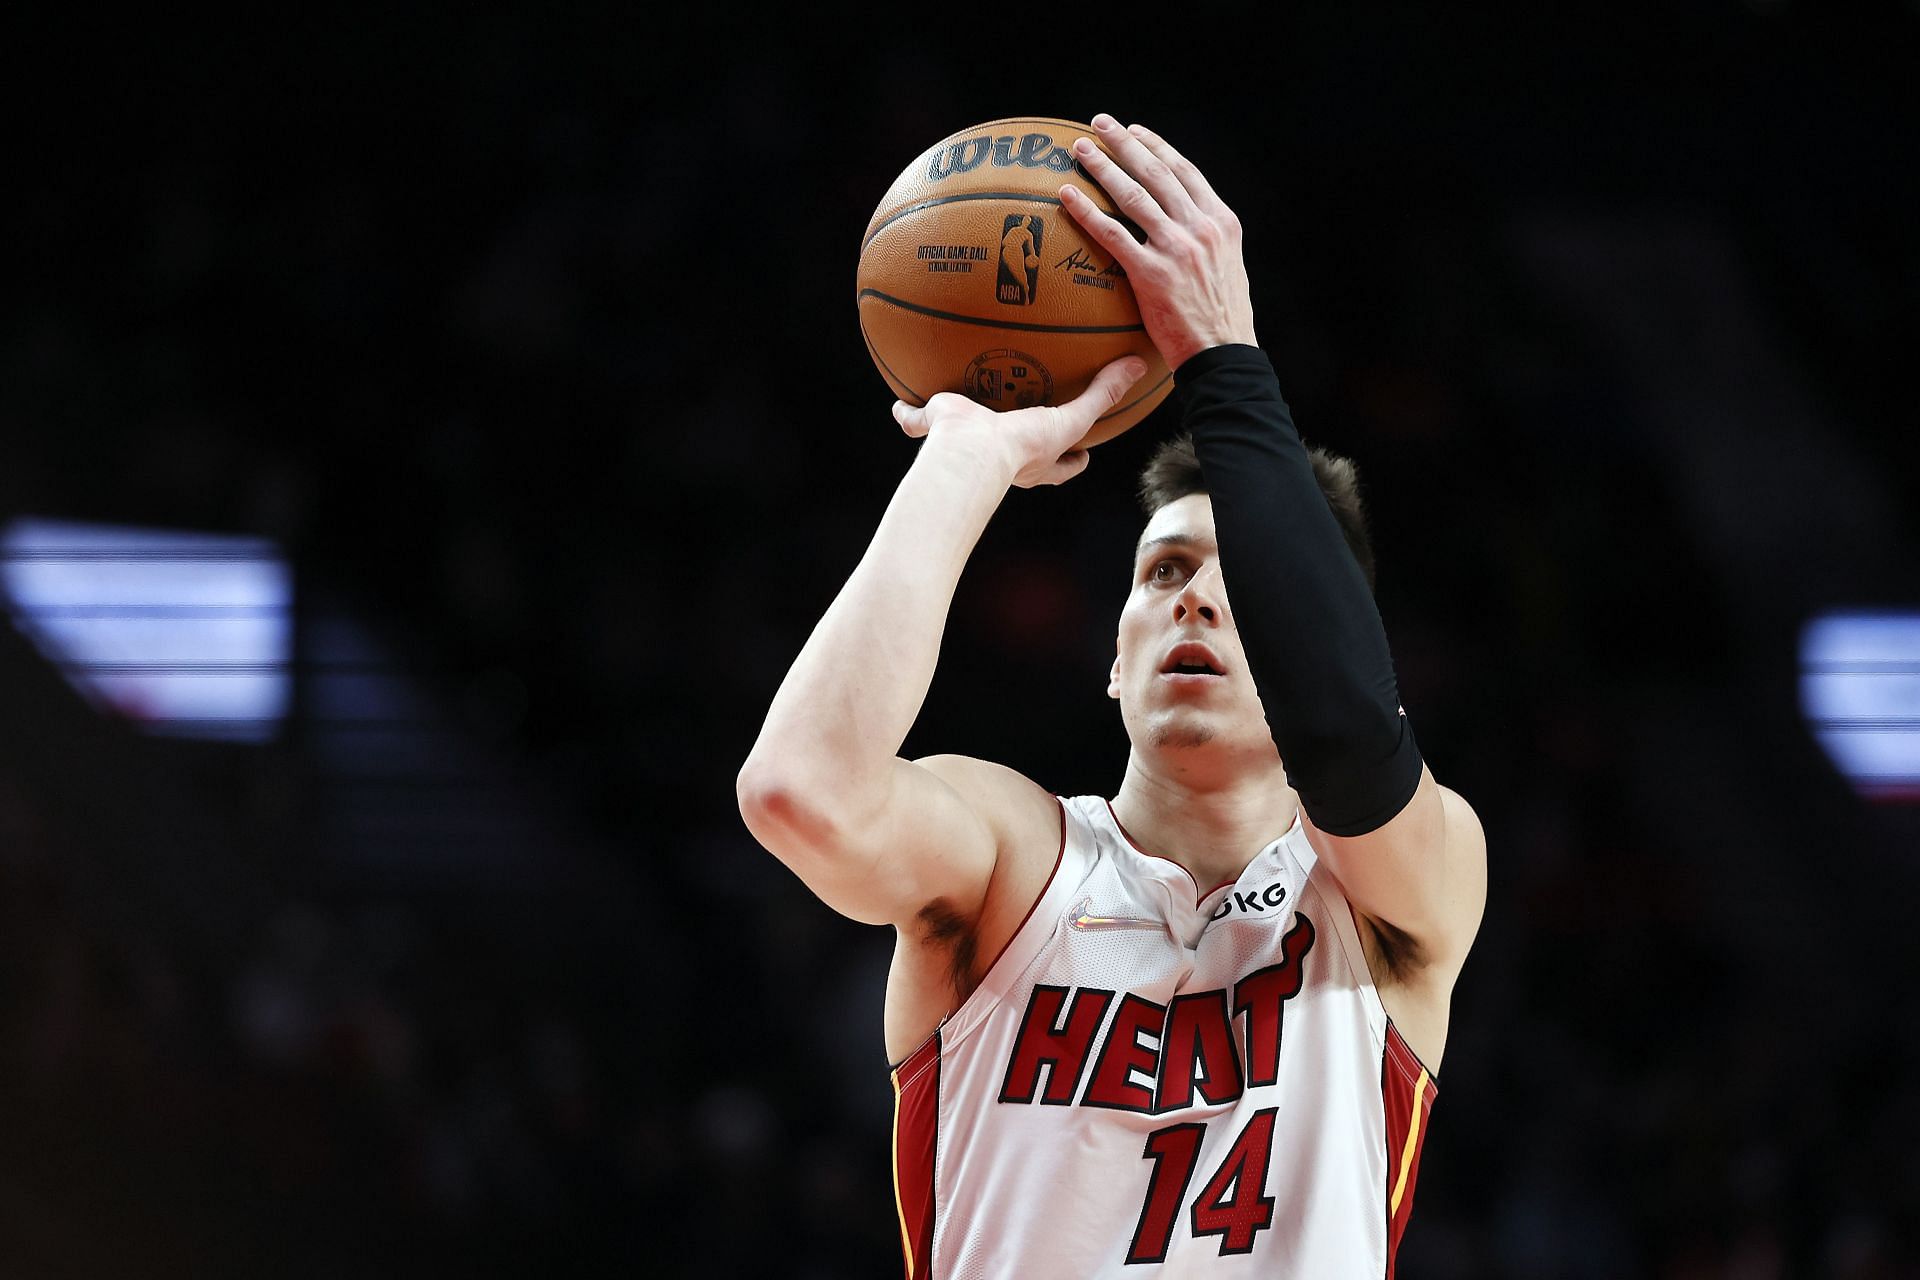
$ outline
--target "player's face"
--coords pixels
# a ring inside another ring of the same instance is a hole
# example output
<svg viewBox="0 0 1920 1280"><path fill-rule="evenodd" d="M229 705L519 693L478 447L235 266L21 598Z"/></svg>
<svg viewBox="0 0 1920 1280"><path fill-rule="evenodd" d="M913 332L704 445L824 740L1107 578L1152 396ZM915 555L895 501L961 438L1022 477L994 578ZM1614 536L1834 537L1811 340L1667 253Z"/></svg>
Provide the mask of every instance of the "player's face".
<svg viewBox="0 0 1920 1280"><path fill-rule="evenodd" d="M1210 745L1264 756L1275 751L1240 643L1219 564L1210 498L1193 495L1164 506L1151 518L1136 550L1131 591L1121 615L1110 694L1119 700L1129 736L1137 748L1174 749Z"/></svg>

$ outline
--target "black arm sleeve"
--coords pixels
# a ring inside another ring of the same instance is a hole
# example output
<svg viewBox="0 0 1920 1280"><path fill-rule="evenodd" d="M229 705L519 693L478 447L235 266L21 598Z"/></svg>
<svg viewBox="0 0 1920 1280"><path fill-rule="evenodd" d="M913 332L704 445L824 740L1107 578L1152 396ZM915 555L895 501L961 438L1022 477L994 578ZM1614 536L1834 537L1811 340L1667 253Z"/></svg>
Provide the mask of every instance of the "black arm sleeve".
<svg viewBox="0 0 1920 1280"><path fill-rule="evenodd" d="M1366 581L1324 497L1266 355L1255 346L1231 345L1204 350L1183 363L1175 375L1185 401L1185 425L1191 432L1213 507L1221 566L1239 635L1277 747L1309 817L1325 832L1346 836L1365 834L1382 826L1406 806L1418 786L1423 766L1410 725L1401 710L1386 636Z"/></svg>

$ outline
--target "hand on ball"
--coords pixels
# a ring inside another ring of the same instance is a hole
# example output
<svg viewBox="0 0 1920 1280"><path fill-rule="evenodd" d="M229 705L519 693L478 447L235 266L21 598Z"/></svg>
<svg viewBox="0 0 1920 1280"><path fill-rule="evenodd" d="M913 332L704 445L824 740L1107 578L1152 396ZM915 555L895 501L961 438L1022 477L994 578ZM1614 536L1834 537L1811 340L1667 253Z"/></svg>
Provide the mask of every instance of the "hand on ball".
<svg viewBox="0 0 1920 1280"><path fill-rule="evenodd" d="M1003 471L1011 485L1024 488L1065 483L1087 467L1088 450L1075 447L1098 417L1110 411L1146 370L1146 361L1129 356L1104 366L1081 395L1066 404L997 412L956 393L939 393L919 408L896 400L892 412L906 435L974 449Z"/></svg>
<svg viewBox="0 0 1920 1280"><path fill-rule="evenodd" d="M1074 157L1109 195L1117 209L1144 231L1147 241L1138 243L1121 223L1101 211L1079 188L1066 184L1059 192L1064 208L1127 272L1146 330L1171 370L1201 350L1229 343L1255 344L1249 283L1242 256L1240 223L1195 166L1155 133L1138 124L1123 129L1112 116L1095 115L1093 126L1112 157L1084 137L1074 144Z"/></svg>
<svg viewBox="0 0 1920 1280"><path fill-rule="evenodd" d="M1082 165L1073 162L1073 142L1094 132L1087 122L1028 115L991 120L954 131L909 162L879 200L863 234L854 280L862 340L894 397L922 405L939 392L958 392L998 411L1065 402L1086 389L1100 368L1127 355L1145 358L1149 369L1121 402L1094 421L1078 447L1099 445L1136 425L1167 400L1173 381L1141 317L1126 271L1059 206L1058 185L1069 181L1099 208L1126 220Z"/></svg>

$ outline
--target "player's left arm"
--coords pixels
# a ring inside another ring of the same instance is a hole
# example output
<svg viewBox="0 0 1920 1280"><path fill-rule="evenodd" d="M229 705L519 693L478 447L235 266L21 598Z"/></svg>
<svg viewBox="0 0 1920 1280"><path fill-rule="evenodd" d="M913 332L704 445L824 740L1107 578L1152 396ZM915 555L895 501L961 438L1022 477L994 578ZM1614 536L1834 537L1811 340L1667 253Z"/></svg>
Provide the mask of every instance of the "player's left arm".
<svg viewBox="0 0 1920 1280"><path fill-rule="evenodd" d="M1382 929L1398 977L1456 972L1478 928L1485 897L1485 845L1479 822L1465 801L1433 780L1401 708L1386 637L1368 586L1321 492L1270 363L1256 344L1238 220L1195 166L1151 131L1100 116L1094 122L1114 160L1089 145L1075 155L1146 238L1140 242L1071 187L1061 191L1064 206L1126 268L1150 335L1175 373L1209 492L1234 619L1277 746L1311 824L1310 834L1357 910Z"/></svg>
<svg viewBox="0 0 1920 1280"><path fill-rule="evenodd" d="M1230 611L1279 753L1311 825L1308 833L1358 912L1370 921L1395 981L1438 977L1451 984L1478 929L1485 898L1485 844L1478 818L1463 798L1439 784L1423 759L1400 697L1385 631L1365 577L1324 497L1267 359L1257 348L1232 344L1199 352L1180 366L1187 417L1211 499Z"/></svg>
<svg viewBox="0 0 1920 1280"><path fill-rule="evenodd" d="M1478 930L1485 904L1487 882L1485 837L1478 816L1463 796L1439 784L1424 763L1413 798L1383 826L1361 835L1341 836L1311 827L1312 844L1328 862L1354 906L1374 924L1391 926L1391 934L1381 939L1392 958L1395 978L1424 973L1457 974Z"/></svg>

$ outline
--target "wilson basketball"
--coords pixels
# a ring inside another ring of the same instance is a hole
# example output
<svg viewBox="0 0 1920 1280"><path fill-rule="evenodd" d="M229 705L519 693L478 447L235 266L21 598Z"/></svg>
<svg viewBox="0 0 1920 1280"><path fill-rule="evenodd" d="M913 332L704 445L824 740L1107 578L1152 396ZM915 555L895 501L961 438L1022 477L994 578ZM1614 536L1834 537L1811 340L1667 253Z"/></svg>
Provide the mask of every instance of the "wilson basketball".
<svg viewBox="0 0 1920 1280"><path fill-rule="evenodd" d="M917 407L942 390L961 393L996 410L1062 403L1079 395L1102 366L1129 353L1145 357L1149 370L1082 440L1083 447L1103 442L1136 424L1171 392L1172 375L1148 338L1125 272L1064 210L1056 193L1065 182L1079 186L1103 211L1116 216L1112 202L1074 160L1070 147L1077 137L1094 137L1090 126L1057 118L1013 118L982 123L940 140L911 163L882 198L863 236L857 271L857 305L862 332L877 367L895 396Z"/></svg>

